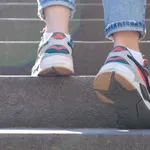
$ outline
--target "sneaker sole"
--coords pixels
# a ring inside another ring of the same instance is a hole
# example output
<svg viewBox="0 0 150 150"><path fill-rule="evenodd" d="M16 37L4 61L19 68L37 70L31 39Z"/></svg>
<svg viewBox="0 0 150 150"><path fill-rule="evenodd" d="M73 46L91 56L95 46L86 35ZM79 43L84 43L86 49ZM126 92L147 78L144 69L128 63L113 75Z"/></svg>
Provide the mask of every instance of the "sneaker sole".
<svg viewBox="0 0 150 150"><path fill-rule="evenodd" d="M127 79L123 76L117 72L113 71L109 71L111 72L104 72L98 75L95 79L93 84L94 88L95 91L100 100L115 107L117 120L116 125L119 128L129 129L129 128L133 129L134 128L150 128L150 112L148 108L146 106L141 96L135 86Z"/></svg>
<svg viewBox="0 0 150 150"><path fill-rule="evenodd" d="M68 68L61 66L54 66L56 67L53 66L51 67L41 71L38 75L40 77L49 77L64 76L70 76L74 74L74 72Z"/></svg>

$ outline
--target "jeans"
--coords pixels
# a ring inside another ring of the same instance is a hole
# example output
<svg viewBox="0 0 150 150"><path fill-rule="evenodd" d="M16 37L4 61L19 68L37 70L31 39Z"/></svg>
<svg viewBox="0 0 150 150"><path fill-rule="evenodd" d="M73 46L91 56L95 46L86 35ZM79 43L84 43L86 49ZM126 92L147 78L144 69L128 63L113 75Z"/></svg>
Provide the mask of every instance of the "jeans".
<svg viewBox="0 0 150 150"><path fill-rule="evenodd" d="M145 15L146 9L146 4L147 0L103 0L104 15L105 27L105 32L106 38L111 39L112 39L112 36L111 35L116 32L123 31L138 31L140 34L140 40L143 39L146 33ZM43 9L44 8L51 5L61 5L69 7L72 11L71 16L72 18L75 11L75 0L37 0L38 2L38 13L40 18L44 20L44 16Z"/></svg>

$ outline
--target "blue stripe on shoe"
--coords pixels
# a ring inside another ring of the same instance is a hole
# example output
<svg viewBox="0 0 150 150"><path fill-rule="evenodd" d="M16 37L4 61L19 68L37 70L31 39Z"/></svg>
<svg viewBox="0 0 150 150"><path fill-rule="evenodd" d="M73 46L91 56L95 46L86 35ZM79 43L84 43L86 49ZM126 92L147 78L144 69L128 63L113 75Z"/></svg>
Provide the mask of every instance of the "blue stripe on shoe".
<svg viewBox="0 0 150 150"><path fill-rule="evenodd" d="M104 63L107 64L105 63L116 62L127 64L129 65L129 64L123 57L119 56L114 56L109 58L108 58L106 62Z"/></svg>
<svg viewBox="0 0 150 150"><path fill-rule="evenodd" d="M45 53L52 54L52 53L56 53L69 54L69 51L65 49L58 50L54 49L49 49L45 51Z"/></svg>
<svg viewBox="0 0 150 150"><path fill-rule="evenodd" d="M51 46L44 52L49 54L53 53L56 53L69 54L69 52L67 48L65 46L61 45L53 45Z"/></svg>

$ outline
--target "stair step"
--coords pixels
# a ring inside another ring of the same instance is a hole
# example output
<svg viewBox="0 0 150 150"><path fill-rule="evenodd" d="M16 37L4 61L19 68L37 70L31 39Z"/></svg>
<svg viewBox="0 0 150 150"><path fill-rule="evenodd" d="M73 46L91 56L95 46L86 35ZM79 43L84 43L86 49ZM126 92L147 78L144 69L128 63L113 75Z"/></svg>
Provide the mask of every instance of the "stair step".
<svg viewBox="0 0 150 150"><path fill-rule="evenodd" d="M0 18L38 18L37 11L37 5L0 5ZM74 19L78 19L82 18L83 19L87 19L91 18L92 19L103 18L103 10L102 5L80 5L80 4L76 6L76 12L74 16ZM148 9L150 7L149 5ZM92 9L92 14L91 12Z"/></svg>
<svg viewBox="0 0 150 150"><path fill-rule="evenodd" d="M39 41L42 34L40 32L45 25L44 24L42 21L38 20L15 20L1 20L0 18L1 32L0 37L0 41ZM104 23L104 21L102 20L83 20L79 21L73 20L70 25L70 30L72 34L74 40L83 41L101 41L105 40ZM147 32L146 36L144 40L148 40L150 36L150 30L147 30ZM150 27L150 21L146 21L147 29Z"/></svg>
<svg viewBox="0 0 150 150"><path fill-rule="evenodd" d="M75 128L80 128L84 127L86 128L109 127L116 127L116 114L113 107L105 104L100 101L97 97L93 89L93 83L94 77L86 77L82 76L78 77L62 78L45 78L23 77L18 76L14 77L5 77L0 77L0 99L1 103L0 108L0 128L13 127L54 127L58 128L62 127Z"/></svg>
<svg viewBox="0 0 150 150"><path fill-rule="evenodd" d="M7 5L0 5L0 18L38 18L37 13L37 6L35 2L35 5L18 5L5 4ZM76 12L74 16L74 19L95 19L104 18L103 7L102 5L96 5L91 4L91 5L82 4L78 4L76 7ZM146 8L147 12L146 14L146 18L150 18L150 5L147 5ZM91 12L92 9L92 14Z"/></svg>
<svg viewBox="0 0 150 150"><path fill-rule="evenodd" d="M2 150L56 150L108 150L124 150L128 149L133 150L149 150L150 144L149 140L150 136L150 130L118 130L112 129L114 130L108 129L65 129L67 130L59 129L16 129L18 130L10 129L2 129L4 130L0 130L0 146Z"/></svg>
<svg viewBox="0 0 150 150"><path fill-rule="evenodd" d="M0 41L37 41L35 40L39 41L42 35L40 32L45 26L44 22L40 21L27 21L21 20L23 21L17 20L13 20L15 21L9 20L0 20L1 28ZM87 40L91 41L99 40L103 40L105 39L104 32L104 22L102 21L71 21L70 28L70 30L73 35L72 35L74 40ZM94 30L91 30L92 29Z"/></svg>
<svg viewBox="0 0 150 150"><path fill-rule="evenodd" d="M26 43L13 43L13 41L10 45L10 43L0 43L1 50L0 61L0 74L3 75L30 75L32 66L34 65L36 57L38 45L37 43L28 44ZM74 63L75 71L75 75L96 75L104 63L109 52L112 48L113 47L112 43L102 42L104 43L96 43L92 42L94 43L75 43L75 48L73 52ZM150 48L150 43L140 43L141 50L148 60L150 60L150 53L149 46ZM86 58L85 56L86 53Z"/></svg>

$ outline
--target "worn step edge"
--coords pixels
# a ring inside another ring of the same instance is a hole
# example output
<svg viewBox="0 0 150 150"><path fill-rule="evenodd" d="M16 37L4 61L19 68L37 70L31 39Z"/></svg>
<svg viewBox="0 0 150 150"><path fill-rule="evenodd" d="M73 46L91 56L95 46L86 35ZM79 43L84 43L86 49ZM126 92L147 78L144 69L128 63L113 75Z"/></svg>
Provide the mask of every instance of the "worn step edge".
<svg viewBox="0 0 150 150"><path fill-rule="evenodd" d="M108 129L96 128L67 128L63 129L53 128L4 128L0 128L0 134L10 134L14 135L21 134L35 134L33 135L39 134L39 135L43 134L47 135L45 134L65 134L80 135L84 134L85 135L136 135L150 135L150 129L144 130L138 130L134 129L128 130L122 130L107 128Z"/></svg>

